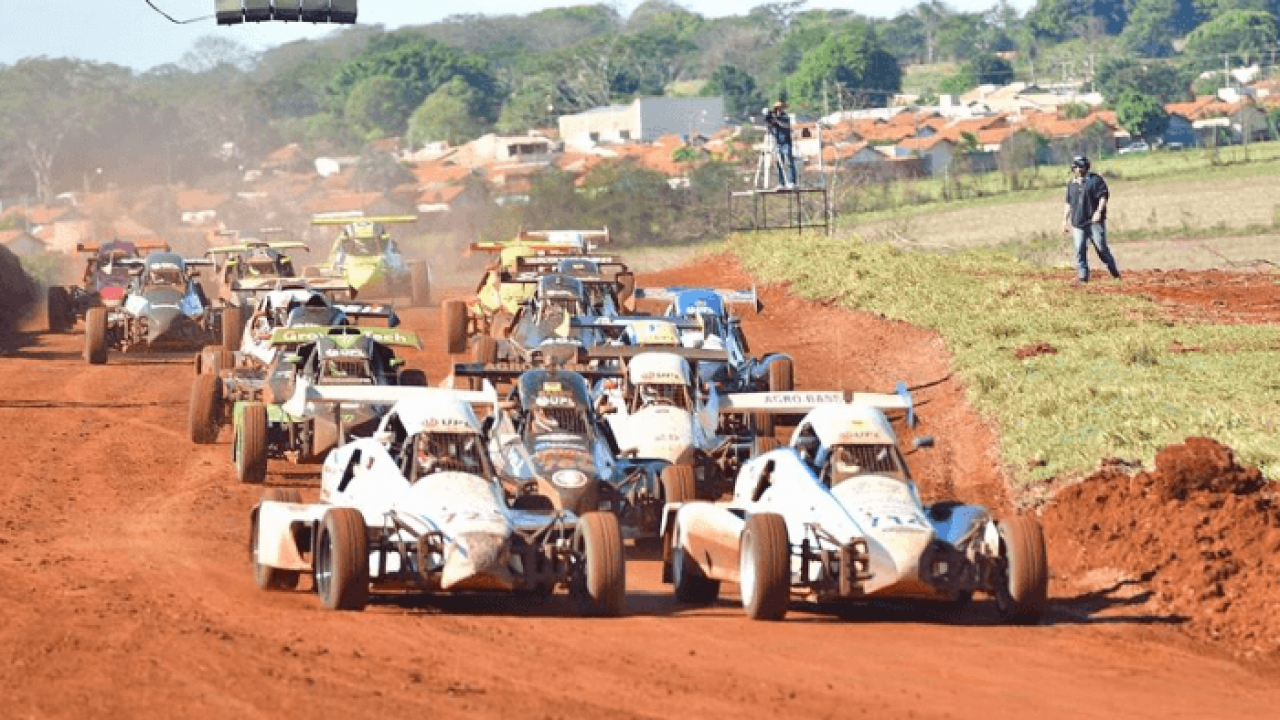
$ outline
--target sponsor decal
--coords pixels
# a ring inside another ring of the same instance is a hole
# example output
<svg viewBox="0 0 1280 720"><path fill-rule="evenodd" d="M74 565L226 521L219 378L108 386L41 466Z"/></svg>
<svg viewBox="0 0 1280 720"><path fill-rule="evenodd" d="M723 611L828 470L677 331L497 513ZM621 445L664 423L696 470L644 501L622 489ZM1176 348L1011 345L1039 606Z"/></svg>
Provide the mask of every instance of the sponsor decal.
<svg viewBox="0 0 1280 720"><path fill-rule="evenodd" d="M325 357L344 357L365 358L366 354L362 349L354 348L334 348L324 350Z"/></svg>
<svg viewBox="0 0 1280 720"><path fill-rule="evenodd" d="M682 374L674 371L667 371L656 370L641 372L635 382L641 383L684 384L685 380Z"/></svg>
<svg viewBox="0 0 1280 720"><path fill-rule="evenodd" d="M837 392L795 392L793 393L768 393L763 396L762 403L766 405L812 405L828 403L844 403L843 393Z"/></svg>
<svg viewBox="0 0 1280 720"><path fill-rule="evenodd" d="M575 399L569 395L541 395L535 399L535 406L542 407L571 408L576 407Z"/></svg>

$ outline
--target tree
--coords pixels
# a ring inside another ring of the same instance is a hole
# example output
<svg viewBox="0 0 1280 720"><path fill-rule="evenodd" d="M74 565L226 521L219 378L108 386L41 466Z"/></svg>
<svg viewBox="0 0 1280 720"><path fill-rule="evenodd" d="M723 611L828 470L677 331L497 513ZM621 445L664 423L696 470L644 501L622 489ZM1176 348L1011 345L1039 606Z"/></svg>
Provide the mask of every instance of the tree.
<svg viewBox="0 0 1280 720"><path fill-rule="evenodd" d="M1201 17L1195 6L1195 0L1133 0L1128 19L1121 36L1126 47L1133 52L1155 57L1166 57L1173 53L1173 41L1190 31L1200 22Z"/></svg>
<svg viewBox="0 0 1280 720"><path fill-rule="evenodd" d="M1276 46L1277 36L1277 26L1275 16L1268 12L1252 10L1231 10L1220 15L1198 27L1188 35L1185 50L1188 55L1208 56L1228 53L1241 56L1244 64L1248 64Z"/></svg>
<svg viewBox="0 0 1280 720"><path fill-rule="evenodd" d="M787 85L795 105L822 110L833 104L841 107L858 106L864 107L887 105L889 97L901 89L902 72L897 59L882 48L871 27L863 23L850 23L847 30L829 37L804 57L795 73L788 78Z"/></svg>
<svg viewBox="0 0 1280 720"><path fill-rule="evenodd" d="M984 53L971 58L961 66L961 72L969 76L975 86L987 84L1004 85L1013 81L1013 69L1011 64L1006 60L990 53Z"/></svg>
<svg viewBox="0 0 1280 720"><path fill-rule="evenodd" d="M1117 119L1121 125L1133 135L1153 140L1163 135L1169 124L1169 116L1157 98L1135 91L1122 92L1116 104Z"/></svg>
<svg viewBox="0 0 1280 720"><path fill-rule="evenodd" d="M1062 40L1072 37L1086 37L1100 32L1110 35L1121 33L1127 19L1126 0L1038 0L1035 6L1027 15L1027 22L1037 37Z"/></svg>
<svg viewBox="0 0 1280 720"><path fill-rule="evenodd" d="M399 84L392 77L382 76L373 76L364 79L354 87L348 97L343 110L344 117L364 136L374 138L398 134L403 124L403 112L400 105L402 97Z"/></svg>
<svg viewBox="0 0 1280 720"><path fill-rule="evenodd" d="M1107 58L1099 64L1094 77L1094 86L1113 106L1123 91L1132 90L1157 98L1161 103L1180 102L1189 98L1190 77L1184 71L1170 65L1155 63L1145 63L1128 57Z"/></svg>
<svg viewBox="0 0 1280 720"><path fill-rule="evenodd" d="M415 177L411 171L386 152L378 151L367 146L352 170L357 192L375 191L385 193L402 184L415 182Z"/></svg>
<svg viewBox="0 0 1280 720"><path fill-rule="evenodd" d="M229 37L206 35L198 38L194 43L191 50L184 53L178 63L180 67L194 74L205 72L224 66L243 72L252 69L256 63L255 54L249 48Z"/></svg>
<svg viewBox="0 0 1280 720"><path fill-rule="evenodd" d="M37 196L46 202L51 199L56 166L63 158L66 143L74 133L81 133L108 120L100 114L106 100L127 86L130 71L114 65L102 65L67 59L48 59L42 57L22 60L10 67L0 67L0 147L9 146L3 154L20 158L30 174Z"/></svg>
<svg viewBox="0 0 1280 720"><path fill-rule="evenodd" d="M702 95L711 96L719 95L724 97L726 112L733 117L742 117L757 112L765 104L766 99L757 86L753 77L745 71L731 65L721 65L713 73L702 91Z"/></svg>
<svg viewBox="0 0 1280 720"><path fill-rule="evenodd" d="M482 100L476 90L468 85L461 77L456 77L427 97L408 120L408 138L411 142L421 144L433 141L445 140L452 144L459 144L480 136L486 129L487 125L480 116Z"/></svg>

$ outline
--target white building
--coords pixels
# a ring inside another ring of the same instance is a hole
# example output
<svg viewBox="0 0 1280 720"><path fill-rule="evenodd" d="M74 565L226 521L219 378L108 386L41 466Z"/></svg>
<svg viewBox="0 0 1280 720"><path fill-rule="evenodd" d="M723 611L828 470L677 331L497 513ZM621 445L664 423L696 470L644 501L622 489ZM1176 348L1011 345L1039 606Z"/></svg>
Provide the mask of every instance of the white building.
<svg viewBox="0 0 1280 720"><path fill-rule="evenodd" d="M578 114L559 117L560 135L567 147L583 149L602 143L651 142L662 136L674 134L686 137L697 135L710 136L725 127L723 97L656 97L640 98L627 105L600 107Z"/></svg>

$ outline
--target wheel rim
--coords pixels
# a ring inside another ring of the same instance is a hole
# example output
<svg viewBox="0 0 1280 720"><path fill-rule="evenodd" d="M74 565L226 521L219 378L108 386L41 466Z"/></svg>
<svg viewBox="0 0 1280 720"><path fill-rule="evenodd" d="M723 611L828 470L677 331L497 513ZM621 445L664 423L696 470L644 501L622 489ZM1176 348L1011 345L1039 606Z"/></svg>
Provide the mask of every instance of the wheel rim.
<svg viewBox="0 0 1280 720"><path fill-rule="evenodd" d="M752 560L754 545L752 534L748 531L744 534L741 545L740 558L740 591L744 607L748 607L754 604L755 586L755 564Z"/></svg>
<svg viewBox="0 0 1280 720"><path fill-rule="evenodd" d="M317 592L323 600L328 600L332 583L332 537L330 533L324 531L317 552L315 578Z"/></svg>

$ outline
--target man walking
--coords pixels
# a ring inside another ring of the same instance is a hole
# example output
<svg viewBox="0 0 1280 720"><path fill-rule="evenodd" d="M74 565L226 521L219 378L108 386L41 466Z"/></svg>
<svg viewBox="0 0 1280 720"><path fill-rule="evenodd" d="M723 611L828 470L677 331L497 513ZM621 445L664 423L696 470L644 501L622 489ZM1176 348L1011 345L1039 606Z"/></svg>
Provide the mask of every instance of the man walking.
<svg viewBox="0 0 1280 720"><path fill-rule="evenodd" d="M1090 160L1082 155L1074 158L1071 164L1073 176L1067 187L1062 231L1073 235L1078 283L1089 282L1089 272L1087 252L1090 241L1113 279L1120 280L1120 274L1106 241L1106 217L1109 198L1109 190L1105 181L1101 176L1090 172Z"/></svg>
<svg viewBox="0 0 1280 720"><path fill-rule="evenodd" d="M773 105L771 110L765 113L766 124L774 142L775 154L778 164L779 185L787 189L793 189L796 184L796 168L792 145L792 136L790 120L785 101L780 100Z"/></svg>

